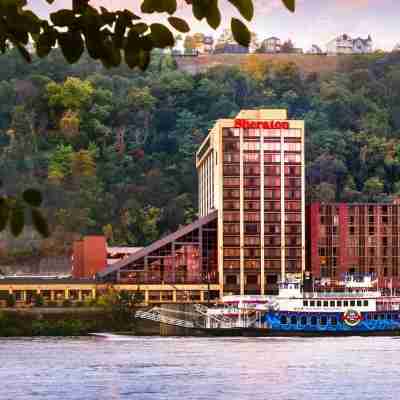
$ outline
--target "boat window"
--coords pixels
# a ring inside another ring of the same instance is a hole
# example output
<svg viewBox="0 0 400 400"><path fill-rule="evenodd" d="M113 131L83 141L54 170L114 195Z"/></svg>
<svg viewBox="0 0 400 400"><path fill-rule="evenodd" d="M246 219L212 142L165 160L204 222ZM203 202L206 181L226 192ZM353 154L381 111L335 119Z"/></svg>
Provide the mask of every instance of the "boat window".
<svg viewBox="0 0 400 400"><path fill-rule="evenodd" d="M350 306L354 306L353 307L355 306L355 301L353 300L350 301Z"/></svg>
<svg viewBox="0 0 400 400"><path fill-rule="evenodd" d="M331 324L333 325L337 325L337 318L333 316L332 318L331 316Z"/></svg>
<svg viewBox="0 0 400 400"><path fill-rule="evenodd" d="M364 300L363 303L363 304L366 308L368 305L368 300Z"/></svg>
<svg viewBox="0 0 400 400"><path fill-rule="evenodd" d="M392 315L391 314L387 314L387 320L391 320L392 319Z"/></svg>
<svg viewBox="0 0 400 400"><path fill-rule="evenodd" d="M337 307L342 307L342 301L337 301Z"/></svg>
<svg viewBox="0 0 400 400"><path fill-rule="evenodd" d="M316 316L312 316L311 319L311 325L317 325L317 317Z"/></svg>
<svg viewBox="0 0 400 400"><path fill-rule="evenodd" d="M374 314L374 320L378 320L378 314Z"/></svg>
<svg viewBox="0 0 400 400"><path fill-rule="evenodd" d="M287 317L285 316L281 316L280 321L281 324L287 324Z"/></svg>
<svg viewBox="0 0 400 400"><path fill-rule="evenodd" d="M328 301L324 301L323 304L324 307L328 307L329 306L329 302Z"/></svg>
<svg viewBox="0 0 400 400"><path fill-rule="evenodd" d="M308 306L308 300L304 300L303 302L303 306L306 307Z"/></svg>
<svg viewBox="0 0 400 400"><path fill-rule="evenodd" d="M335 301L330 301L330 307L335 307Z"/></svg>
<svg viewBox="0 0 400 400"><path fill-rule="evenodd" d="M360 300L357 301L357 306L361 306L360 307L362 306L362 301Z"/></svg>
<svg viewBox="0 0 400 400"><path fill-rule="evenodd" d="M344 307L348 307L348 305L349 305L347 300L346 300L344 302L343 301Z"/></svg>
<svg viewBox="0 0 400 400"><path fill-rule="evenodd" d="M296 316L292 316L290 320L291 324L296 325L297 325L297 318Z"/></svg>
<svg viewBox="0 0 400 400"><path fill-rule="evenodd" d="M382 314L379 316L380 320L384 320L385 319L385 315L383 314Z"/></svg>
<svg viewBox="0 0 400 400"><path fill-rule="evenodd" d="M321 301L317 301L317 307L321 307L322 304Z"/></svg>
<svg viewBox="0 0 400 400"><path fill-rule="evenodd" d="M367 319L370 320L374 319L373 318L373 315L370 313L367 314Z"/></svg>
<svg viewBox="0 0 400 400"><path fill-rule="evenodd" d="M326 316L322 316L320 320L320 324L323 325L327 325L327 318Z"/></svg>
<svg viewBox="0 0 400 400"><path fill-rule="evenodd" d="M300 323L302 324L300 325L306 325L307 323L307 318L306 316L302 316L301 319Z"/></svg>
<svg viewBox="0 0 400 400"><path fill-rule="evenodd" d="M310 306L313 307L315 307L315 301L311 300L310 302Z"/></svg>

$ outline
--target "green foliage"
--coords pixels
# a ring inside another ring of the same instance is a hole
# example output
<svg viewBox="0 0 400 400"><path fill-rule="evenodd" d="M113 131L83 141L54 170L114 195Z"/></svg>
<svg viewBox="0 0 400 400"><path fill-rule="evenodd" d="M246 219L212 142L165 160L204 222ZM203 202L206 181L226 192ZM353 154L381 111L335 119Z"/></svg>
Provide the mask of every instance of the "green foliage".
<svg viewBox="0 0 400 400"><path fill-rule="evenodd" d="M10 294L7 296L6 303L7 307L12 308L16 305L16 299L14 294Z"/></svg>
<svg viewBox="0 0 400 400"><path fill-rule="evenodd" d="M40 294L35 294L33 299L33 303L35 307L42 307L44 304L44 299L42 295Z"/></svg>
<svg viewBox="0 0 400 400"><path fill-rule="evenodd" d="M379 73L374 73L376 57L346 57L346 68L331 74L305 76L296 64L280 62L266 65L253 54L239 67L215 67L198 74L188 74L179 70L171 57L154 55L146 73L133 72L125 67L109 71L92 62L86 53L75 66L65 66L60 49L50 53L47 59L38 60L27 68L14 51L4 56L0 68L0 178L4 183L3 189L6 194L0 201L0 230L9 228L15 206L22 207L25 224L42 226L43 219L37 216L40 197L22 194L31 187L43 193L40 209L53 235L37 253L65 254L73 238L88 234L106 234L113 245L144 246L195 219L198 199L194 153L217 118L234 117L240 109L288 107L290 118L306 119L306 188L308 201L389 201L399 193L400 159L400 68L398 64L385 65L387 56L380 55ZM21 214L17 214L12 229L20 230Z"/></svg>

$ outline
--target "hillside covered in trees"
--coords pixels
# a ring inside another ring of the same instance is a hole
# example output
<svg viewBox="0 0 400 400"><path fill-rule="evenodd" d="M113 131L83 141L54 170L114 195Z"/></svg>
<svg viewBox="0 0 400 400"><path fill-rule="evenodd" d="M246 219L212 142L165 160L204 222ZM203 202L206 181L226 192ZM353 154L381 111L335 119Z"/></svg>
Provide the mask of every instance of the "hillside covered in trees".
<svg viewBox="0 0 400 400"><path fill-rule="evenodd" d="M45 196L44 210L52 230L51 238L40 242L39 248L22 252L28 257L31 250L39 254L60 254L68 251L72 240L82 235L104 233L112 245L145 245L196 218L197 200L197 181L194 163L194 152L217 118L235 116L241 108L288 107L290 117L306 120L307 201L389 201L400 192L400 73L399 54L356 57L335 73L303 75L294 64L282 63L269 64L252 56L240 67L217 67L196 75L189 75L177 69L175 61L168 56L155 56L148 70L144 73L123 67L107 70L85 57L75 66L66 65L61 55L55 51L46 59L27 64L14 52L2 57L0 68L0 177L8 193L18 193L29 187L39 187ZM7 257L6 245L2 257Z"/></svg>

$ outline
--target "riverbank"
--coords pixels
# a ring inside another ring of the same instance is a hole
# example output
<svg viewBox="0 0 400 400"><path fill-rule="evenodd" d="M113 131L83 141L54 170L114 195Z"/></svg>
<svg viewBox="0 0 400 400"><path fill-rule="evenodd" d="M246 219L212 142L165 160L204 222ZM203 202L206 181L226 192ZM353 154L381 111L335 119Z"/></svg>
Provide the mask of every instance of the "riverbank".
<svg viewBox="0 0 400 400"><path fill-rule="evenodd" d="M122 320L113 313L102 308L95 307L79 308L60 308L41 308L19 309L5 308L0 310L0 337L54 336L84 336L94 332L119 332L124 331L139 335L160 335L160 324L150 321L146 321L134 319L131 321Z"/></svg>

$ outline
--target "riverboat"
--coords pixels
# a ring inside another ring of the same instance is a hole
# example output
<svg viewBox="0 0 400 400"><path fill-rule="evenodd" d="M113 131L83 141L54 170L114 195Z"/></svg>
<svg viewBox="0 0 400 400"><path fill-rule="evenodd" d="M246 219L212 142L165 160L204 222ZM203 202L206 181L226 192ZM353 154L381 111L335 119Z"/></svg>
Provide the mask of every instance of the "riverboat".
<svg viewBox="0 0 400 400"><path fill-rule="evenodd" d="M377 281L373 281L370 277L364 277L361 281L353 278L348 279L335 288L329 287L308 292L302 290L300 282L284 282L279 285L279 294L275 296L225 296L219 306L207 308L206 316L206 327L211 330L242 329L255 329L277 335L355 335L393 334L400 331L400 297L390 294L384 295L382 289L377 288Z"/></svg>

